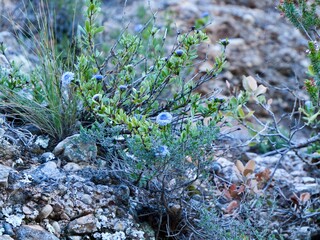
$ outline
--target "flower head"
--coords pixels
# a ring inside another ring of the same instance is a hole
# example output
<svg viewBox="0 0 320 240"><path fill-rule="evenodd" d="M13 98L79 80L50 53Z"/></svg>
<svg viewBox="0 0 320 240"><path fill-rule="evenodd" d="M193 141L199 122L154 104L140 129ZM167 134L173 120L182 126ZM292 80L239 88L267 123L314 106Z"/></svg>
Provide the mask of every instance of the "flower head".
<svg viewBox="0 0 320 240"><path fill-rule="evenodd" d="M136 26L135 24L134 30L135 32L140 33L144 28L145 27L141 24L137 24Z"/></svg>
<svg viewBox="0 0 320 240"><path fill-rule="evenodd" d="M175 52L175 54L179 57L181 57L183 55L184 51L181 49L177 49Z"/></svg>
<svg viewBox="0 0 320 240"><path fill-rule="evenodd" d="M103 79L103 75L97 74L92 76L94 77L93 78L97 80L97 81L101 81Z"/></svg>
<svg viewBox="0 0 320 240"><path fill-rule="evenodd" d="M160 146L156 149L156 153L155 155L159 157L165 157L170 155L170 152L167 146L163 145L161 146Z"/></svg>
<svg viewBox="0 0 320 240"><path fill-rule="evenodd" d="M161 113L157 116L156 121L160 126L164 126L170 124L172 122L173 116L168 112L163 112Z"/></svg>
<svg viewBox="0 0 320 240"><path fill-rule="evenodd" d="M74 80L74 73L70 72L66 72L62 74L61 80L62 86L67 86L72 82L70 81Z"/></svg>
<svg viewBox="0 0 320 240"><path fill-rule="evenodd" d="M126 91L128 87L127 85L120 85L119 88L120 91Z"/></svg>

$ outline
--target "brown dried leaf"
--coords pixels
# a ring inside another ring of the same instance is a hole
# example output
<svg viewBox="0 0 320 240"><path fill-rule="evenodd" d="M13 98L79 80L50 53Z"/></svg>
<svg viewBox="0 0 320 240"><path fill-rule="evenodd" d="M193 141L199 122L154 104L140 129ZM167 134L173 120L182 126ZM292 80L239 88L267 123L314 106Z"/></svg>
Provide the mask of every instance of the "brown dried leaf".
<svg viewBox="0 0 320 240"><path fill-rule="evenodd" d="M254 160L250 160L245 166L244 169L243 174L245 177L250 174L252 174L255 168L255 162Z"/></svg>
<svg viewBox="0 0 320 240"><path fill-rule="evenodd" d="M240 173L243 174L244 168L245 170L243 163L239 160L237 160L235 164Z"/></svg>
<svg viewBox="0 0 320 240"><path fill-rule="evenodd" d="M267 182L270 178L271 173L270 169L267 168L265 169L261 172L258 173L254 176L256 176L256 180L259 182Z"/></svg>
<svg viewBox="0 0 320 240"><path fill-rule="evenodd" d="M303 192L300 196L301 203L304 204L309 200L311 196L310 193L306 192L304 194Z"/></svg>

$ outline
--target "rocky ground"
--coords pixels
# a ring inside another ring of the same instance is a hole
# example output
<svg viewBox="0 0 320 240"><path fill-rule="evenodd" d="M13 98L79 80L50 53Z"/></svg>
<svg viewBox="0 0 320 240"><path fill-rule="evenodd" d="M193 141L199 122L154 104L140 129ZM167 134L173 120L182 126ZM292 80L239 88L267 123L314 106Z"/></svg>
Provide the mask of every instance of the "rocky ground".
<svg viewBox="0 0 320 240"><path fill-rule="evenodd" d="M2 115L0 125L0 239L73 239L155 239L154 219L141 218L148 194L119 179L107 165L106 160L101 157L95 143L83 141L76 135L69 137L51 148L50 139L28 125L17 127ZM198 18L206 14L213 20L206 30L210 38L210 43L200 48L199 55L207 55L208 61L198 67L197 71L204 71L212 64L211 60L219 53L217 41L223 38L229 38L230 44L227 49L228 65L222 75L203 86L199 91L205 94L217 88L222 89L222 95L227 95L225 80L235 86L239 86L243 75L252 75L269 87L269 97L273 98L273 108L279 114L292 109L294 96L285 91L286 87L302 98L307 98L302 90L304 74L308 65L305 55L307 40L276 11L274 1L224 1L196 0L128 1L123 15L123 1L109 0L103 2L103 13L102 21L106 29L106 36L116 29L121 27L121 21L130 22L129 29L143 23L140 18L134 17L141 5L148 11L149 5L153 11L159 11L160 18L169 11L173 27L183 30L190 28ZM267 222L266 218L267 211L258 213L253 211L251 218L273 231L282 234L287 239L318 239L320 235L319 216L305 211L309 208L319 209L320 183L320 170L315 166L310 165L307 158L290 151L284 155L277 154L269 156L250 152L249 148L242 148L235 151L222 151L221 147L240 145L243 140L237 135L232 136L236 138L223 143L216 142L216 160L223 168L216 173L214 183L195 183L198 187L202 186L206 201L217 203L226 215L232 215L232 203L235 199L231 196L223 201L216 202L212 199L227 194L217 190L223 180L241 186L241 177L235 167L235 161L240 160L246 164L250 159L255 161L254 173L264 172L268 177L274 172L273 179L268 190L260 189L267 196L273 196L277 205ZM16 61L26 71L31 68L30 57L24 53L9 31L1 25L0 34L0 41L6 45L9 58ZM0 67L9 68L5 58L0 55ZM4 1L8 10L16 7L9 1ZM193 204L200 204L201 200L193 198ZM189 235L189 239L202 239L195 237ZM270 173L266 174L266 169L270 169Z"/></svg>

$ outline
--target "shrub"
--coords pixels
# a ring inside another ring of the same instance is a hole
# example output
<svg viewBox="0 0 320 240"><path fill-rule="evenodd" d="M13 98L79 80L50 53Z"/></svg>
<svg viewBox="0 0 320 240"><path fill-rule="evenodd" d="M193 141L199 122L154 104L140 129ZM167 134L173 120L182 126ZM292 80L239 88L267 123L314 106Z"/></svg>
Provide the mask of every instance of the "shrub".
<svg viewBox="0 0 320 240"><path fill-rule="evenodd" d="M221 55L216 57L214 67L204 73L194 73L194 65L207 60L198 58L197 46L207 40L207 35L200 29L208 20L206 16L197 21L197 26L184 33L177 33L175 42L167 42L167 34L169 30L156 27L155 16L151 17L135 35L125 29L107 54L100 49L96 41L98 35L104 30L98 23L98 15L100 11L100 3L96 0L87 0L86 4L84 25L79 27L76 47L72 47L67 59L56 46L56 37L51 24L46 21L38 21L40 40L34 45L40 60L30 74L22 74L12 66L10 74L1 70L1 101L0 106L2 110L37 126L56 140L60 140L76 131L77 122L82 123L81 137L95 140L100 147L100 154L108 161L110 170L119 178L135 189L143 189L157 202L146 206L142 205L140 209L148 209L145 214L150 214L150 209L156 210L157 224L157 237L178 234L186 229L183 224L191 219L181 215L185 207L184 203L199 192L192 184L198 181L207 180L210 173L208 169L212 161L212 146L219 133L219 124L225 124L230 116L242 121L253 116L253 112L246 105L251 99L262 105L267 103L263 95L267 89L249 77L244 79L244 90L227 100L218 99L214 94L205 97L195 92L200 85L216 77L222 70L225 63L225 49L228 44L227 40L220 41ZM172 49L167 48L167 44L172 44ZM21 94L22 90L28 94Z"/></svg>

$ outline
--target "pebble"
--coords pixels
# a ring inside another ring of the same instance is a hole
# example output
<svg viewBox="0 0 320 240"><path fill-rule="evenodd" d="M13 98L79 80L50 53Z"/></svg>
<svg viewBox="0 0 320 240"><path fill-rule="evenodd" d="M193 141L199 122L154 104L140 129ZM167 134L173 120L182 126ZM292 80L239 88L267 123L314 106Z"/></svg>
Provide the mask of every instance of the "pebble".
<svg viewBox="0 0 320 240"><path fill-rule="evenodd" d="M63 168L65 171L70 172L74 172L80 170L81 170L81 169L80 165L76 163L70 162L71 163L67 163Z"/></svg>
<svg viewBox="0 0 320 240"><path fill-rule="evenodd" d="M23 205L22 209L23 213L27 215L31 215L33 213L32 209L31 209L28 207L24 205Z"/></svg>
<svg viewBox="0 0 320 240"><path fill-rule="evenodd" d="M47 206L44 206L39 214L38 218L41 219L47 218L52 212L53 211L53 207L49 204L45 205Z"/></svg>
<svg viewBox="0 0 320 240"><path fill-rule="evenodd" d="M54 159L55 159L55 155L53 153L49 152L46 152L44 153L40 156L39 161L41 163L45 163L50 161Z"/></svg>
<svg viewBox="0 0 320 240"><path fill-rule="evenodd" d="M92 203L92 199L90 195L86 194L83 194L81 197L81 201L86 204L89 205Z"/></svg>
<svg viewBox="0 0 320 240"><path fill-rule="evenodd" d="M53 223L51 224L54 229L56 234L59 235L61 234L61 228L58 222L57 221L53 221L55 222L51 222Z"/></svg>

